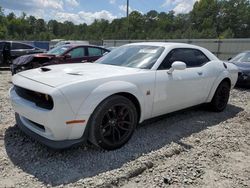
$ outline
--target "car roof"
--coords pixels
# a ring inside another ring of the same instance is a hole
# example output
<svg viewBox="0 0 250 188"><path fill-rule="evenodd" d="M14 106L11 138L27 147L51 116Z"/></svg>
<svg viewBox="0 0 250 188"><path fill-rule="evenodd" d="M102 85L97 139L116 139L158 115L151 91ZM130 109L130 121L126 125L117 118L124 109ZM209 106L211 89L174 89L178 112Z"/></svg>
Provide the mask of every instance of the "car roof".
<svg viewBox="0 0 250 188"><path fill-rule="evenodd" d="M0 41L2 43L17 43L26 45L34 47L34 45L28 43L16 41Z"/></svg>
<svg viewBox="0 0 250 188"><path fill-rule="evenodd" d="M140 43L135 43L125 44L128 45L149 45L154 46L167 47L165 48L170 47L179 47L186 48L184 47L195 48L203 48L199 46L198 46L185 43L171 42L138 42Z"/></svg>
<svg viewBox="0 0 250 188"><path fill-rule="evenodd" d="M220 60L217 57L208 50L205 48L198 46L185 43L171 42L140 42L138 43L133 43L127 44L124 46L143 45L150 46L163 47L167 49L182 48L191 48L195 49L200 50L204 53L205 51L206 56L211 60Z"/></svg>
<svg viewBox="0 0 250 188"><path fill-rule="evenodd" d="M87 44L63 44L65 45L60 45L63 46L70 47L70 48L83 46L84 47L95 47L104 49L109 50L107 49L99 46Z"/></svg>

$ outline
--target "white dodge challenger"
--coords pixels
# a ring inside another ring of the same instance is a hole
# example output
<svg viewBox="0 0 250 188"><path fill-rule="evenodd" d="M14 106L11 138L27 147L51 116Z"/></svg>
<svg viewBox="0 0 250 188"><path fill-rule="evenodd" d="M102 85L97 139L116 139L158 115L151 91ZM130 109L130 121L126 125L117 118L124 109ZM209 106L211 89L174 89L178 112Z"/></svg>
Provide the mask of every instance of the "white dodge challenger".
<svg viewBox="0 0 250 188"><path fill-rule="evenodd" d="M219 112L225 109L229 99L230 91L235 85L239 70L232 64L221 61L206 49L193 45L178 43L156 43L137 43L125 45L114 50L94 63L56 65L39 68L19 73L12 77L13 86L10 90L10 97L16 116L17 126L27 134L39 141L53 148L59 149L68 147L87 140L98 146L108 150L119 148L129 140L133 133L137 124L147 119L203 103L207 103L212 110Z"/></svg>

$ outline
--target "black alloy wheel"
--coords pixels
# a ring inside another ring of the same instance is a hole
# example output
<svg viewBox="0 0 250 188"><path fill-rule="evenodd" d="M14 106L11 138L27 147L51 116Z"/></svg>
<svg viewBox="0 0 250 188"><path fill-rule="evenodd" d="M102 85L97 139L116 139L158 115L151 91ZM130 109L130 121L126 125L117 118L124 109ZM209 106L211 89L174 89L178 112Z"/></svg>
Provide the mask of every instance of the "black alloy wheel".
<svg viewBox="0 0 250 188"><path fill-rule="evenodd" d="M101 129L100 128L101 134L102 136L106 143L107 142L113 144L123 141L130 133L133 128L133 116L126 105L122 104L118 104L120 105L115 105L110 108L105 114L102 120Z"/></svg>
<svg viewBox="0 0 250 188"><path fill-rule="evenodd" d="M105 100L99 105L95 111L91 120L90 131L90 141L96 145L100 146L104 149L111 150L119 148L123 145L129 140L133 133L137 123L137 112L135 107L133 103L128 99L122 96L115 95L110 97Z"/></svg>
<svg viewBox="0 0 250 188"><path fill-rule="evenodd" d="M226 107L229 99L230 93L230 84L228 82L224 81L222 82L221 82L217 89L211 102L210 105L213 111L219 112L223 111Z"/></svg>

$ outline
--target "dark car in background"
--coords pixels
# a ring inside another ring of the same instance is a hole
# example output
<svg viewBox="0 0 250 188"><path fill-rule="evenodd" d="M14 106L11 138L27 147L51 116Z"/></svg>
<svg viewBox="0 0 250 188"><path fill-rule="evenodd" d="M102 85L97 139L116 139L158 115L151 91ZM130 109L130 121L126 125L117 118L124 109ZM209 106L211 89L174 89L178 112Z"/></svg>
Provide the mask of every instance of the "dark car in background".
<svg viewBox="0 0 250 188"><path fill-rule="evenodd" d="M0 41L0 64L11 64L12 60L23 55L39 53L42 53L46 51L47 50L42 49L26 44L18 42L10 41Z"/></svg>
<svg viewBox="0 0 250 188"><path fill-rule="evenodd" d="M45 53L39 54L28 55L22 56L14 60L11 66L11 70L12 74L26 70L43 66L59 64L74 63L94 62L105 54L109 52L109 50L101 47L89 45L81 45L70 44L66 45L63 45L56 47Z"/></svg>
<svg viewBox="0 0 250 188"><path fill-rule="evenodd" d="M241 86L250 87L250 51L247 51L240 53L228 61L236 65L239 69L239 73L237 83L238 86Z"/></svg>

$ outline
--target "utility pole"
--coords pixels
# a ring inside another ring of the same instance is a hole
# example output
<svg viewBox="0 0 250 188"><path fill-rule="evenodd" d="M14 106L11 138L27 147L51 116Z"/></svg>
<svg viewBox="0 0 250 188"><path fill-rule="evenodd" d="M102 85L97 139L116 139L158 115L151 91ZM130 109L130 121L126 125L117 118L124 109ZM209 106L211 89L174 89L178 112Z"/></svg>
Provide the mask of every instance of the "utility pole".
<svg viewBox="0 0 250 188"><path fill-rule="evenodd" d="M129 39L129 0L127 0L127 39Z"/></svg>

